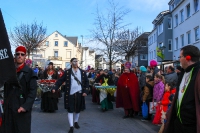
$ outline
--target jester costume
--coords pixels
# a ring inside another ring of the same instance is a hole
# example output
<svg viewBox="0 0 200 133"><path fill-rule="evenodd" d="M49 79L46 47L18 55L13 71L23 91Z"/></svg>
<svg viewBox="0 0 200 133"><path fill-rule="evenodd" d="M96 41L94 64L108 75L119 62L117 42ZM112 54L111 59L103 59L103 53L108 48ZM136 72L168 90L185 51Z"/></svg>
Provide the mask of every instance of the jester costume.
<svg viewBox="0 0 200 133"><path fill-rule="evenodd" d="M106 92L108 91L105 89L100 89L100 95L99 93L100 99L101 108L104 112L105 111L109 109L113 109L113 105L111 101L111 94ZM100 76L97 80L98 82L98 80L100 81L101 79L102 83L102 86L107 86L114 85L114 83L111 76L110 75L106 75L104 74Z"/></svg>

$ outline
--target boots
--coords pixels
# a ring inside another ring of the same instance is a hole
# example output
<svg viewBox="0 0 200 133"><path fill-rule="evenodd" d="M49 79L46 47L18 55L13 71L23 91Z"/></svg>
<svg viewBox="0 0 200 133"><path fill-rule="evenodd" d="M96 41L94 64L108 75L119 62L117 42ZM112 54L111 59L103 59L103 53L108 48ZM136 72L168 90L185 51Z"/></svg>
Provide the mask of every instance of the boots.
<svg viewBox="0 0 200 133"><path fill-rule="evenodd" d="M75 122L74 125L75 128L78 129L80 128L80 125L79 127L78 122Z"/></svg>
<svg viewBox="0 0 200 133"><path fill-rule="evenodd" d="M68 133L73 133L74 127L70 127L70 131L69 129Z"/></svg>

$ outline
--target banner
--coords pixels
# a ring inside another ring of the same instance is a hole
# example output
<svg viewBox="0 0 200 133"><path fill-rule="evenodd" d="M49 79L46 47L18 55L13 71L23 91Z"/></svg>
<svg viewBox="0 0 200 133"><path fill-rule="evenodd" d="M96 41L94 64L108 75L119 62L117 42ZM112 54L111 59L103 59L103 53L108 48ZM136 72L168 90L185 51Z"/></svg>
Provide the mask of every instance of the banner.
<svg viewBox="0 0 200 133"><path fill-rule="evenodd" d="M164 60L164 56L163 51L159 48L157 46L156 50L157 52L157 56L161 58L163 60Z"/></svg>
<svg viewBox="0 0 200 133"><path fill-rule="evenodd" d="M14 82L15 81L17 81L16 75L16 71L14 63L14 59L11 51L11 47L9 41L6 29L3 18L1 10L0 11L0 87L2 87L6 81L10 80Z"/></svg>

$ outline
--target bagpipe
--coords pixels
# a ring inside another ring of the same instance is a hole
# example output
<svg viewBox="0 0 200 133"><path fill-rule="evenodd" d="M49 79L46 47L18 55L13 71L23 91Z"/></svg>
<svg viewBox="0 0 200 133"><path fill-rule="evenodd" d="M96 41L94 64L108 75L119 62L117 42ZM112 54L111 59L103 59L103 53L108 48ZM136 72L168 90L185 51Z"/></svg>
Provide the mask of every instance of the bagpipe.
<svg viewBox="0 0 200 133"><path fill-rule="evenodd" d="M56 81L55 79L40 79L42 80L37 80L37 83L39 87L42 91L43 92L47 92L52 90Z"/></svg>

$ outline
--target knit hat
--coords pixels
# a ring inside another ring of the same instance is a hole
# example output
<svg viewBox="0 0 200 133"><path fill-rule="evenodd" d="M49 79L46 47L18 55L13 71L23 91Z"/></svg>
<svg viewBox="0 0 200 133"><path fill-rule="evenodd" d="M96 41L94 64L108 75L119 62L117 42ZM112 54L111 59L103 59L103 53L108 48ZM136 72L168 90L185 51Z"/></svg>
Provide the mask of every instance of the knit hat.
<svg viewBox="0 0 200 133"><path fill-rule="evenodd" d="M48 66L49 65L53 65L53 62L49 62Z"/></svg>
<svg viewBox="0 0 200 133"><path fill-rule="evenodd" d="M19 46L15 49L15 53L17 53L19 51L24 52L26 55L26 48L23 46Z"/></svg>
<svg viewBox="0 0 200 133"><path fill-rule="evenodd" d="M148 70L143 66L140 66L140 71L145 72Z"/></svg>
<svg viewBox="0 0 200 133"><path fill-rule="evenodd" d="M157 61L153 60L151 60L150 63L150 67L154 67L157 66Z"/></svg>

